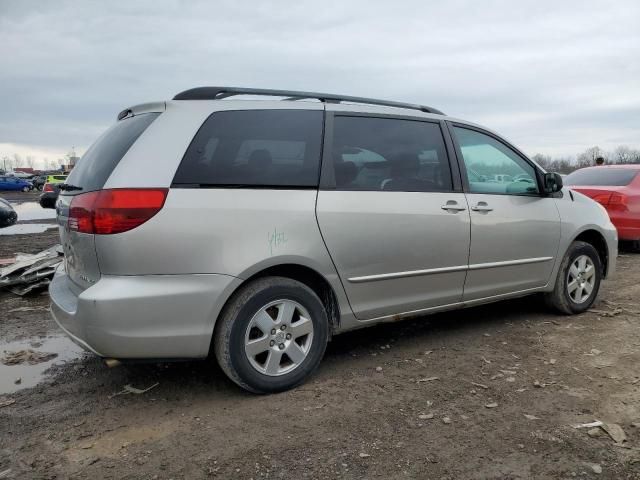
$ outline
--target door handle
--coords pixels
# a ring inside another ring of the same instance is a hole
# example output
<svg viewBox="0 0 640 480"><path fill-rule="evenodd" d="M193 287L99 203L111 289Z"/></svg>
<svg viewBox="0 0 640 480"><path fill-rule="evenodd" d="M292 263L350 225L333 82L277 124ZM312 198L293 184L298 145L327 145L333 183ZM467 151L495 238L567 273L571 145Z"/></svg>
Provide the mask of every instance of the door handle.
<svg viewBox="0 0 640 480"><path fill-rule="evenodd" d="M471 210L479 212L488 212L493 211L493 207L492 209L486 202L478 202L478 204L477 204L471 208Z"/></svg>
<svg viewBox="0 0 640 480"><path fill-rule="evenodd" d="M466 210L466 207L458 205L459 204L455 201L451 200L445 204L441 206L441 210L442 209L446 211L462 211Z"/></svg>

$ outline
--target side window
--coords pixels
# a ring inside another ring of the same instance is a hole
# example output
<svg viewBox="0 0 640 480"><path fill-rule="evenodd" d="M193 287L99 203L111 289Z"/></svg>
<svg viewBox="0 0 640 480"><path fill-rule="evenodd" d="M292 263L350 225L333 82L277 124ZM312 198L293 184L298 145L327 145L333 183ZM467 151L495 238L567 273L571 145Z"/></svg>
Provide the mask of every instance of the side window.
<svg viewBox="0 0 640 480"><path fill-rule="evenodd" d="M454 126L454 131L461 150L466 170L471 193L506 194L535 194L539 192L534 168L519 155L504 144L485 134L472 130Z"/></svg>
<svg viewBox="0 0 640 480"><path fill-rule="evenodd" d="M174 186L191 185L250 187L314 187L318 185L323 117L323 111L289 110L247 110L243 111L223 111L212 114L204 123L189 146L178 169L173 182Z"/></svg>
<svg viewBox="0 0 640 480"><path fill-rule="evenodd" d="M334 120L332 157L337 190L399 191L451 191L452 183L450 168L442 134L439 124L419 121L364 117L336 116Z"/></svg>

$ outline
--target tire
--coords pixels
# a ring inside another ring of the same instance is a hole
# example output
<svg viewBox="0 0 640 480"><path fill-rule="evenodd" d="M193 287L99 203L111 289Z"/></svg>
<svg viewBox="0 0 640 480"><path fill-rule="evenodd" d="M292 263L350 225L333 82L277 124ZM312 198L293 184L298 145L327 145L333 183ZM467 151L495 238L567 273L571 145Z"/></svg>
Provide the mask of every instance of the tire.
<svg viewBox="0 0 640 480"><path fill-rule="evenodd" d="M31 189L30 188L26 186L22 188L22 189L23 192L27 192Z"/></svg>
<svg viewBox="0 0 640 480"><path fill-rule="evenodd" d="M329 334L329 325L325 307L315 292L301 282L283 277L264 277L251 282L235 293L223 310L215 330L213 346L218 363L227 376L241 387L251 392L261 394L278 392L290 389L304 382L318 366L325 352Z"/></svg>
<svg viewBox="0 0 640 480"><path fill-rule="evenodd" d="M591 244L580 241L574 241L570 246L560 266L553 291L546 294L546 300L548 304L562 314L572 315L584 312L591 307L597 297L603 273L602 263L596 250ZM585 269L579 265L584 261ZM590 266L594 268L590 277Z"/></svg>

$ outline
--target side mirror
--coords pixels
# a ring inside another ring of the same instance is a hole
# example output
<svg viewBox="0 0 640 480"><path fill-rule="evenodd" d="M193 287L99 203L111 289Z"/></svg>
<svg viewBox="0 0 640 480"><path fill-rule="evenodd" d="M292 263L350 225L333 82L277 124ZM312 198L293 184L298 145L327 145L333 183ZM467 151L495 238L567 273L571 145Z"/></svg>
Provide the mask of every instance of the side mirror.
<svg viewBox="0 0 640 480"><path fill-rule="evenodd" d="M551 194L555 193L559 191L563 188L563 181L561 175L557 173L545 173L543 177L544 185L544 192L547 194Z"/></svg>

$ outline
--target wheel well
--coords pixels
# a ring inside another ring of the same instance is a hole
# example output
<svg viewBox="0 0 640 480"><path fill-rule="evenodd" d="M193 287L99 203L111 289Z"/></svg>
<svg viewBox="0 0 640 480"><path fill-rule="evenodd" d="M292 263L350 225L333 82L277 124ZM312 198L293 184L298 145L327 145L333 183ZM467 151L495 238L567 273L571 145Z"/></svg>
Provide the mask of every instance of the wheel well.
<svg viewBox="0 0 640 480"><path fill-rule="evenodd" d="M311 268L297 264L283 264L267 268L246 279L241 286L258 278L269 276L278 276L290 278L298 281L304 284L310 288L316 293L323 303L326 309L330 327L330 332L332 332L339 326L340 316L340 312L337 298L333 289L326 279L320 274Z"/></svg>
<svg viewBox="0 0 640 480"><path fill-rule="evenodd" d="M575 239L575 241L582 241L591 244L596 250L601 260L602 265L603 269L603 276L605 276L607 271L608 259L608 247L606 241L602 235L598 232L594 230L588 230L579 234Z"/></svg>

